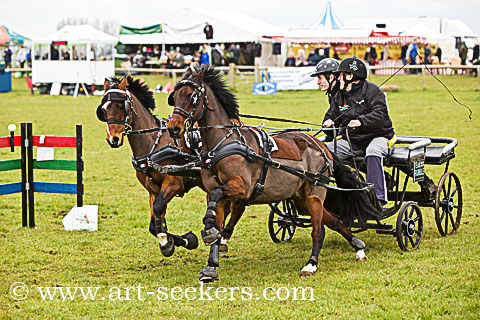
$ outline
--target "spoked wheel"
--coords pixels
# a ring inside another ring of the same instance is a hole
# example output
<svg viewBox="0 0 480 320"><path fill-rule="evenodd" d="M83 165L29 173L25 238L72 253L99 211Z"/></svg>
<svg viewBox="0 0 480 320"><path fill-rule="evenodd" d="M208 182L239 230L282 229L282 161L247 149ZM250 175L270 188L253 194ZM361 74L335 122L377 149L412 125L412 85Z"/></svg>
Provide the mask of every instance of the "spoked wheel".
<svg viewBox="0 0 480 320"><path fill-rule="evenodd" d="M421 241L422 236L423 232L423 220L421 210L417 203L412 201L404 204L400 210L397 218L396 229L396 235L399 246L403 251L407 251L417 249Z"/></svg>
<svg viewBox="0 0 480 320"><path fill-rule="evenodd" d="M441 177L437 190L435 202L435 220L439 231L442 236L446 236L454 234L459 229L462 213L463 202L462 195L462 188L458 177L452 172L447 172Z"/></svg>
<svg viewBox="0 0 480 320"><path fill-rule="evenodd" d="M275 243L284 242L291 240L295 232L296 227L292 219L298 217L298 213L296 207L291 199L287 199L282 201L281 208L279 207L280 203L271 204L271 210L269 216L268 225L269 233L271 238Z"/></svg>

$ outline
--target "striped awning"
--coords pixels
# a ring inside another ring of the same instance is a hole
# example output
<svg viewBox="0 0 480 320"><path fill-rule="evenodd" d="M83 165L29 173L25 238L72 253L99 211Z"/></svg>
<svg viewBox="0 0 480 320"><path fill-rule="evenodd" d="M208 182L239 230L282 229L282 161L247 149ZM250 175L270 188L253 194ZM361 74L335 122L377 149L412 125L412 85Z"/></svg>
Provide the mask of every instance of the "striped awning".
<svg viewBox="0 0 480 320"><path fill-rule="evenodd" d="M407 36L386 36L376 37L378 36L370 37L347 37L349 36L341 37L310 37L294 36L290 37L272 37L273 42L300 43L327 43L334 44L338 43L353 44L400 44L411 43L416 38L418 43L425 44L427 39L421 37Z"/></svg>

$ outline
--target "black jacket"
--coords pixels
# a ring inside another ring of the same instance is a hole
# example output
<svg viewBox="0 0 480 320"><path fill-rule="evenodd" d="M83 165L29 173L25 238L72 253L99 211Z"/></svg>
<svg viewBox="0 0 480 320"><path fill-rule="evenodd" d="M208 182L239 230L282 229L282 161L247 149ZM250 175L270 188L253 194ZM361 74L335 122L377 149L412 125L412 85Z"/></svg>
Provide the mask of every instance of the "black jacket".
<svg viewBox="0 0 480 320"><path fill-rule="evenodd" d="M388 112L385 96L378 86L368 81L364 80L359 83L354 83L351 92L339 91L333 98L329 109L324 117L324 121L330 119L334 121L336 127L346 127L350 121L355 119L361 121L361 126L353 130L349 130L349 136L353 144L361 148L366 148L371 141L377 137L384 137L388 139L392 138L394 134L393 125ZM333 131L327 131L327 135L333 136Z"/></svg>

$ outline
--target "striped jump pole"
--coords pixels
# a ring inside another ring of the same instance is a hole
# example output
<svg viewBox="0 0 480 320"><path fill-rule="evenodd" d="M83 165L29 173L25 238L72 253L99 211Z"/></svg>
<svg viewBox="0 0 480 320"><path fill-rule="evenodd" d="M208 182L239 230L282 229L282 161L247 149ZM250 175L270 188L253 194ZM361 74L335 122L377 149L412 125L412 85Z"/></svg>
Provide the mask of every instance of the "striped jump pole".
<svg viewBox="0 0 480 320"><path fill-rule="evenodd" d="M0 161L0 171L6 171L10 170L21 169L21 182L17 182L0 185L0 195L22 192L22 226L35 228L34 199L34 192L69 194L77 194L77 207L83 207L83 195L84 191L83 180L83 155L82 151L83 145L82 128L81 124L76 126L76 136L69 136L65 137L55 136L33 136L32 123L21 123L21 136L14 136L11 129L11 136L4 137L0 137L0 148L9 147L13 150L15 146L21 146L21 158L17 159ZM52 159L41 161L33 158L33 147L63 147L76 149L76 160L56 160ZM34 169L58 170L75 171L77 176L76 183L38 182L34 181Z"/></svg>

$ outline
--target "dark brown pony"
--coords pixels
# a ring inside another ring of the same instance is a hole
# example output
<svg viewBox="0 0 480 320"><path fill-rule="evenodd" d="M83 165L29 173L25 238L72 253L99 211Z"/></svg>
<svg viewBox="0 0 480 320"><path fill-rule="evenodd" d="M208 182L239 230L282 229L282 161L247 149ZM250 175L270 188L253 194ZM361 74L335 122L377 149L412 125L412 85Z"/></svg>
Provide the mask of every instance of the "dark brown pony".
<svg viewBox="0 0 480 320"><path fill-rule="evenodd" d="M301 272L301 276L311 275L317 270L318 256L323 244L325 234L322 221L329 227L341 233L357 251L357 259L366 259L363 251L364 243L352 235L339 219L325 210L324 205L327 189L303 178L277 168L281 165L292 167L305 172L315 173L323 171L327 177L332 170L338 185L344 188L359 188L361 184L347 167L339 162L317 138L300 133L285 133L274 137L279 150L271 153L271 159L276 164L268 168L262 192L258 194L257 186L264 162L256 160L252 155L261 155L263 150L256 135L253 130L235 125L230 119L239 119L236 98L226 87L219 71L203 65L200 70L188 70L183 80L176 85L174 94L169 99L169 103L176 105L168 126L171 136L180 137L185 130L197 122L200 127L203 147L201 177L208 194L208 205L204 220L205 227L202 233L204 242L211 245L208 267L202 268L200 276L201 281L211 281L219 278L215 268L219 266L217 246L225 239L229 239L247 204L260 204L273 203L292 198L298 208L310 214L312 226L312 239L313 247L310 257ZM351 205L352 210L349 214L378 216L367 197L357 192L347 192L346 199ZM226 201L232 203L232 217L224 229L215 221L222 221L224 212L222 208Z"/></svg>
<svg viewBox="0 0 480 320"><path fill-rule="evenodd" d="M170 164L183 164L191 160L190 158L184 159L178 154L178 150L191 155L192 151L186 147L185 138L173 139L166 133L166 120L157 118L151 113L155 107L155 100L147 85L141 83L138 79L134 81L131 77L127 76L120 81L114 77L105 80L104 85L105 93L101 103L97 109L97 117L102 121L107 123L107 142L113 149L121 146L126 135L132 151L132 158L138 180L149 193L150 213L151 218L149 229L150 233L158 238L161 251L164 256L171 256L174 252L175 246L182 246L190 250L195 249L198 245L197 237L191 231L181 236L168 233L165 215L168 202L176 195L182 195L191 188L197 186L202 186L200 177L174 176L162 174L148 165L147 157L160 149L164 150L165 160L158 164L162 166ZM161 129L142 133L141 130L153 128Z"/></svg>

